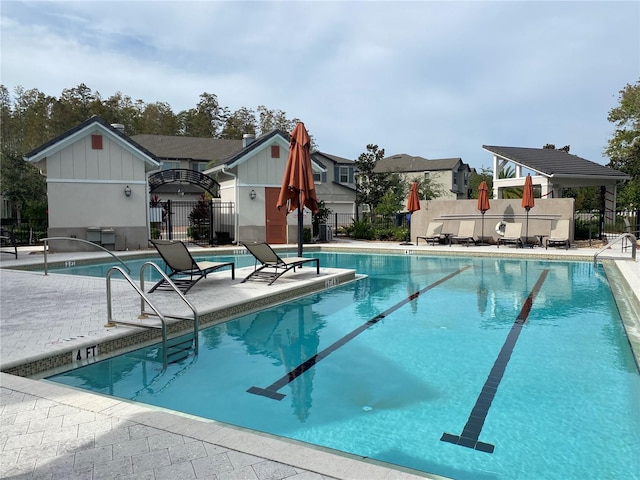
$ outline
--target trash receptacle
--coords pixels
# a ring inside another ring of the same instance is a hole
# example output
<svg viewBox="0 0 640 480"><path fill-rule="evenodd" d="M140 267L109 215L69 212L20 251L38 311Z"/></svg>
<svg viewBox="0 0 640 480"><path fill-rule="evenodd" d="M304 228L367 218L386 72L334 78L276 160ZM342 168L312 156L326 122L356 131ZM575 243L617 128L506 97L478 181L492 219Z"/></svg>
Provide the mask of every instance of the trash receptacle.
<svg viewBox="0 0 640 480"><path fill-rule="evenodd" d="M324 242L331 242L333 239L332 227L330 225L324 224L320 224L319 227L319 241Z"/></svg>
<svg viewBox="0 0 640 480"><path fill-rule="evenodd" d="M105 228L101 230L101 242L102 246L108 249L115 249L115 232L113 228Z"/></svg>
<svg viewBox="0 0 640 480"><path fill-rule="evenodd" d="M99 227L88 227L87 230L87 241L98 244L101 244L101 228Z"/></svg>

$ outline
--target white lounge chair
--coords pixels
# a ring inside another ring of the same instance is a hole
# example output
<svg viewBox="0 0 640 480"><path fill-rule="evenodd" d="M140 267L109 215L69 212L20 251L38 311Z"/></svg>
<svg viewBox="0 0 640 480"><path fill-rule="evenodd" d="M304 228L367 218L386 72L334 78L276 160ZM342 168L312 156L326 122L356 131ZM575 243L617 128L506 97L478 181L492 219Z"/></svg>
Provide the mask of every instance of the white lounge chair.
<svg viewBox="0 0 640 480"><path fill-rule="evenodd" d="M423 239L428 244L430 240L434 246L436 242L440 240L442 232L443 224L442 222L430 222L428 225L426 234L423 236L416 236L416 245L418 245L418 240Z"/></svg>
<svg viewBox="0 0 640 480"><path fill-rule="evenodd" d="M504 236L498 238L497 242L497 246L499 249L500 244L506 244L511 243L516 245L516 247L523 247L522 232L522 223L506 223L505 229Z"/></svg>
<svg viewBox="0 0 640 480"><path fill-rule="evenodd" d="M569 234L569 228L570 224L568 219L562 219L560 220L553 220L552 226L549 237L545 239L545 247L547 250L549 246L560 245L564 245L566 250L570 247Z"/></svg>
<svg viewBox="0 0 640 480"><path fill-rule="evenodd" d="M479 237L475 236L474 232L475 230L475 220L464 220L460 222L459 227L458 234L451 237L451 242L460 243L465 242L468 247L471 242L475 245L480 241Z"/></svg>

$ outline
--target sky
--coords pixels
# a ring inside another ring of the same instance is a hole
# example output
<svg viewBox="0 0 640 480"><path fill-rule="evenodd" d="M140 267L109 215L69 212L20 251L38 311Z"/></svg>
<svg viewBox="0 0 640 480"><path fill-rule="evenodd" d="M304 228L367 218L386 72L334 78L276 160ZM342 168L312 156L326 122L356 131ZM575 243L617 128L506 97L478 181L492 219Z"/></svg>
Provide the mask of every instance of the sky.
<svg viewBox="0 0 640 480"><path fill-rule="evenodd" d="M640 2L636 1L362 1L24 1L2 0L0 7L0 81L12 93L17 85L57 97L65 90L83 83L106 99L118 92L148 103L167 102L175 113L195 107L204 92L215 94L220 104L233 112L243 107L255 110L260 104L303 121L321 151L354 160L372 143L385 150L385 156L402 153L429 159L458 158L478 170L492 167L492 156L481 145L495 145L540 148L549 142L559 148L569 144L573 154L601 164L609 162L603 152L616 127L606 119L609 111L619 104L621 89L640 80Z"/></svg>

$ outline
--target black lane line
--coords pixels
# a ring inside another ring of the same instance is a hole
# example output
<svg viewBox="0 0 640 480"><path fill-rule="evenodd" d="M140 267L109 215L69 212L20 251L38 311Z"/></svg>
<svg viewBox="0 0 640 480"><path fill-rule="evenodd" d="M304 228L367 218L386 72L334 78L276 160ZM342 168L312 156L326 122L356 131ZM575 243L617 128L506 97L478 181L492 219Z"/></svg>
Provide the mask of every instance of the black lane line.
<svg viewBox="0 0 640 480"><path fill-rule="evenodd" d="M511 356L513 350L532 307L533 302L550 270L545 269L529 294L505 341L471 412L465 427L460 435L454 435L444 432L440 440L447 442L489 453L493 453L494 445L478 441L483 426L487 415Z"/></svg>
<svg viewBox="0 0 640 480"><path fill-rule="evenodd" d="M414 300L420 295L432 289L468 269L472 266L468 265L450 274L422 289L412 294L395 305L384 311L324 349L290 371L268 387L264 388L253 386L248 389L247 392L263 396L277 400L282 400L286 395L276 392L291 382L299 376L311 368L334 351L341 347L361 333L404 305Z"/></svg>

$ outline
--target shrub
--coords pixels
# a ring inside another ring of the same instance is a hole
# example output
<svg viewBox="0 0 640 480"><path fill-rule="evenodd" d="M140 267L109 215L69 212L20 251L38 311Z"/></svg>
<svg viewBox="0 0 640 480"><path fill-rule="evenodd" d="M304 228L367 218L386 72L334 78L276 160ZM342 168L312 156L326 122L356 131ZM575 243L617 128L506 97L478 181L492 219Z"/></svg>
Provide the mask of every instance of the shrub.
<svg viewBox="0 0 640 480"><path fill-rule="evenodd" d="M358 239L371 240L373 237L373 230L370 223L367 221L357 221L353 220L353 238Z"/></svg>

